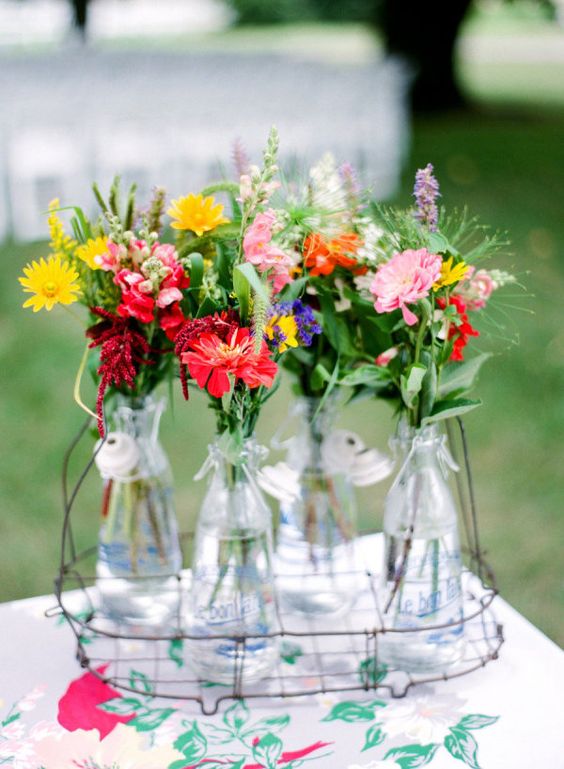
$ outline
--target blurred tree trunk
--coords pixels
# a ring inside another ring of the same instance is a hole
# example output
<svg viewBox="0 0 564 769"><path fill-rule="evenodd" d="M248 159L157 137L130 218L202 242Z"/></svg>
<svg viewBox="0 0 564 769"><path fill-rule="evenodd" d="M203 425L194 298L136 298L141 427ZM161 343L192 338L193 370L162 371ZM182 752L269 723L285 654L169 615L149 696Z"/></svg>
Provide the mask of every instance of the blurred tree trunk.
<svg viewBox="0 0 564 769"><path fill-rule="evenodd" d="M83 40L85 39L87 34L88 8L89 0L72 0L74 15L74 25Z"/></svg>
<svg viewBox="0 0 564 769"><path fill-rule="evenodd" d="M445 3L422 2L422 0L384 0L377 6L375 22L384 34L387 52L391 55L400 55L412 65L414 72L411 94L412 107L415 111L424 112L445 110L464 106L465 100L456 79L454 56L457 35L471 0L451 0Z"/></svg>

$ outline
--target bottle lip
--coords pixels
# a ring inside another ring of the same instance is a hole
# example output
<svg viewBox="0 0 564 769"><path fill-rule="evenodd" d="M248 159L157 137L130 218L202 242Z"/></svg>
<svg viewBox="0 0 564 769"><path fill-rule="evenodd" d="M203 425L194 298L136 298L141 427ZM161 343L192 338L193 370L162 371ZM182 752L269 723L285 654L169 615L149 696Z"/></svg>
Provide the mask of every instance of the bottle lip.
<svg viewBox="0 0 564 769"><path fill-rule="evenodd" d="M153 393L135 396L122 393L117 393L115 403L115 411L123 411L136 412L158 410L164 410L168 400L166 395L156 395Z"/></svg>
<svg viewBox="0 0 564 769"><path fill-rule="evenodd" d="M399 421L397 426L395 435L392 440L400 445L412 443L416 439L420 442L432 442L442 438L443 434L438 423L436 422L418 427L413 426L408 424L406 419L403 416Z"/></svg>

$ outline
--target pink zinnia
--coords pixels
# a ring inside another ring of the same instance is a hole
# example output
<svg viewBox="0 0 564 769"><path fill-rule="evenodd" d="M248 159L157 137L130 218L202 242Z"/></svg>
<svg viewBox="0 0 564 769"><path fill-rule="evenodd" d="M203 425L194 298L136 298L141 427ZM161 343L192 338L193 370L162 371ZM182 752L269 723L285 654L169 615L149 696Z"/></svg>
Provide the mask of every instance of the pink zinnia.
<svg viewBox="0 0 564 769"><path fill-rule="evenodd" d="M412 304L423 298L427 297L434 283L440 278L442 260L439 255L431 254L425 249L409 250L394 254L390 260L379 268L370 287L371 293L376 297L375 308L377 312L391 312L397 309L401 309L405 323L411 326L417 322L417 316L407 308L406 304Z"/></svg>
<svg viewBox="0 0 564 769"><path fill-rule="evenodd" d="M472 311L482 309L486 306L487 301L496 287L495 283L488 272L483 269L476 271L475 266L470 266L466 274L459 284L455 293L459 295L464 299L467 309Z"/></svg>

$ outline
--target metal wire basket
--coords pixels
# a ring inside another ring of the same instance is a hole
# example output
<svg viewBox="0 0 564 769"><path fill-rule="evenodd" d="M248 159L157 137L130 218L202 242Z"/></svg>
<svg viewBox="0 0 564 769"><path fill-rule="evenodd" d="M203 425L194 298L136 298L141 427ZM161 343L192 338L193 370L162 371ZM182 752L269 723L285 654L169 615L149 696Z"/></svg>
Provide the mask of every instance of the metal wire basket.
<svg viewBox="0 0 564 769"><path fill-rule="evenodd" d="M98 600L94 572L96 547L77 553L71 527L71 513L81 486L92 465L90 461L70 494L67 485L68 465L71 454L87 429L87 424L70 447L64 462L63 479L65 514L62 538L61 566L56 582L56 594L60 609L74 632L80 665L119 690L135 692L140 674L153 696L194 701L205 715L216 713L222 701L235 699L302 697L329 692L385 690L393 697L402 697L415 685L459 677L482 667L496 658L503 641L503 632L490 608L496 591L494 575L484 560L480 545L473 487L464 426L457 420L467 484L457 479L469 567L463 574L464 608L463 617L451 625L427 626L425 631L464 624L465 651L461 659L438 672L415 674L385 666L380 660L379 648L386 634L414 633L412 629L394 629L386 626L377 588L379 578L371 566L381 563L382 536L376 534L360 537L357 546L359 567L354 575L359 585L358 599L349 613L327 618L300 617L285 611L275 588L274 597L277 623L268 637L277 639L279 655L271 674L254 685L245 682L245 654L247 642L260 636L227 637L237 648L233 679L230 685L213 685L198 678L190 669L190 657L207 639L190 635L185 629L185 604L191 580L190 570L184 570L175 575L177 592L176 613L167 625L156 630L117 622L104 614ZM455 444L451 426L449 436L451 449ZM186 641L190 642L190 655L186 648Z"/></svg>

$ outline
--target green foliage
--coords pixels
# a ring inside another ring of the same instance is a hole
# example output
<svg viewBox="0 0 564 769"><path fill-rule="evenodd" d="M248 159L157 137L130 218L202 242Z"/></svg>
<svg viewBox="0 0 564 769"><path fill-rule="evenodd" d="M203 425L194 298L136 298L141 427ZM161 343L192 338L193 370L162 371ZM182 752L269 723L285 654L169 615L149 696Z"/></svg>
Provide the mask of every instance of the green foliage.
<svg viewBox="0 0 564 769"><path fill-rule="evenodd" d="M279 0L275 3L269 3L262 0L228 0L229 4L235 11L237 23L241 25L258 25L310 21L372 21L375 15L374 7L380 5L379 1L373 2L366 0Z"/></svg>

